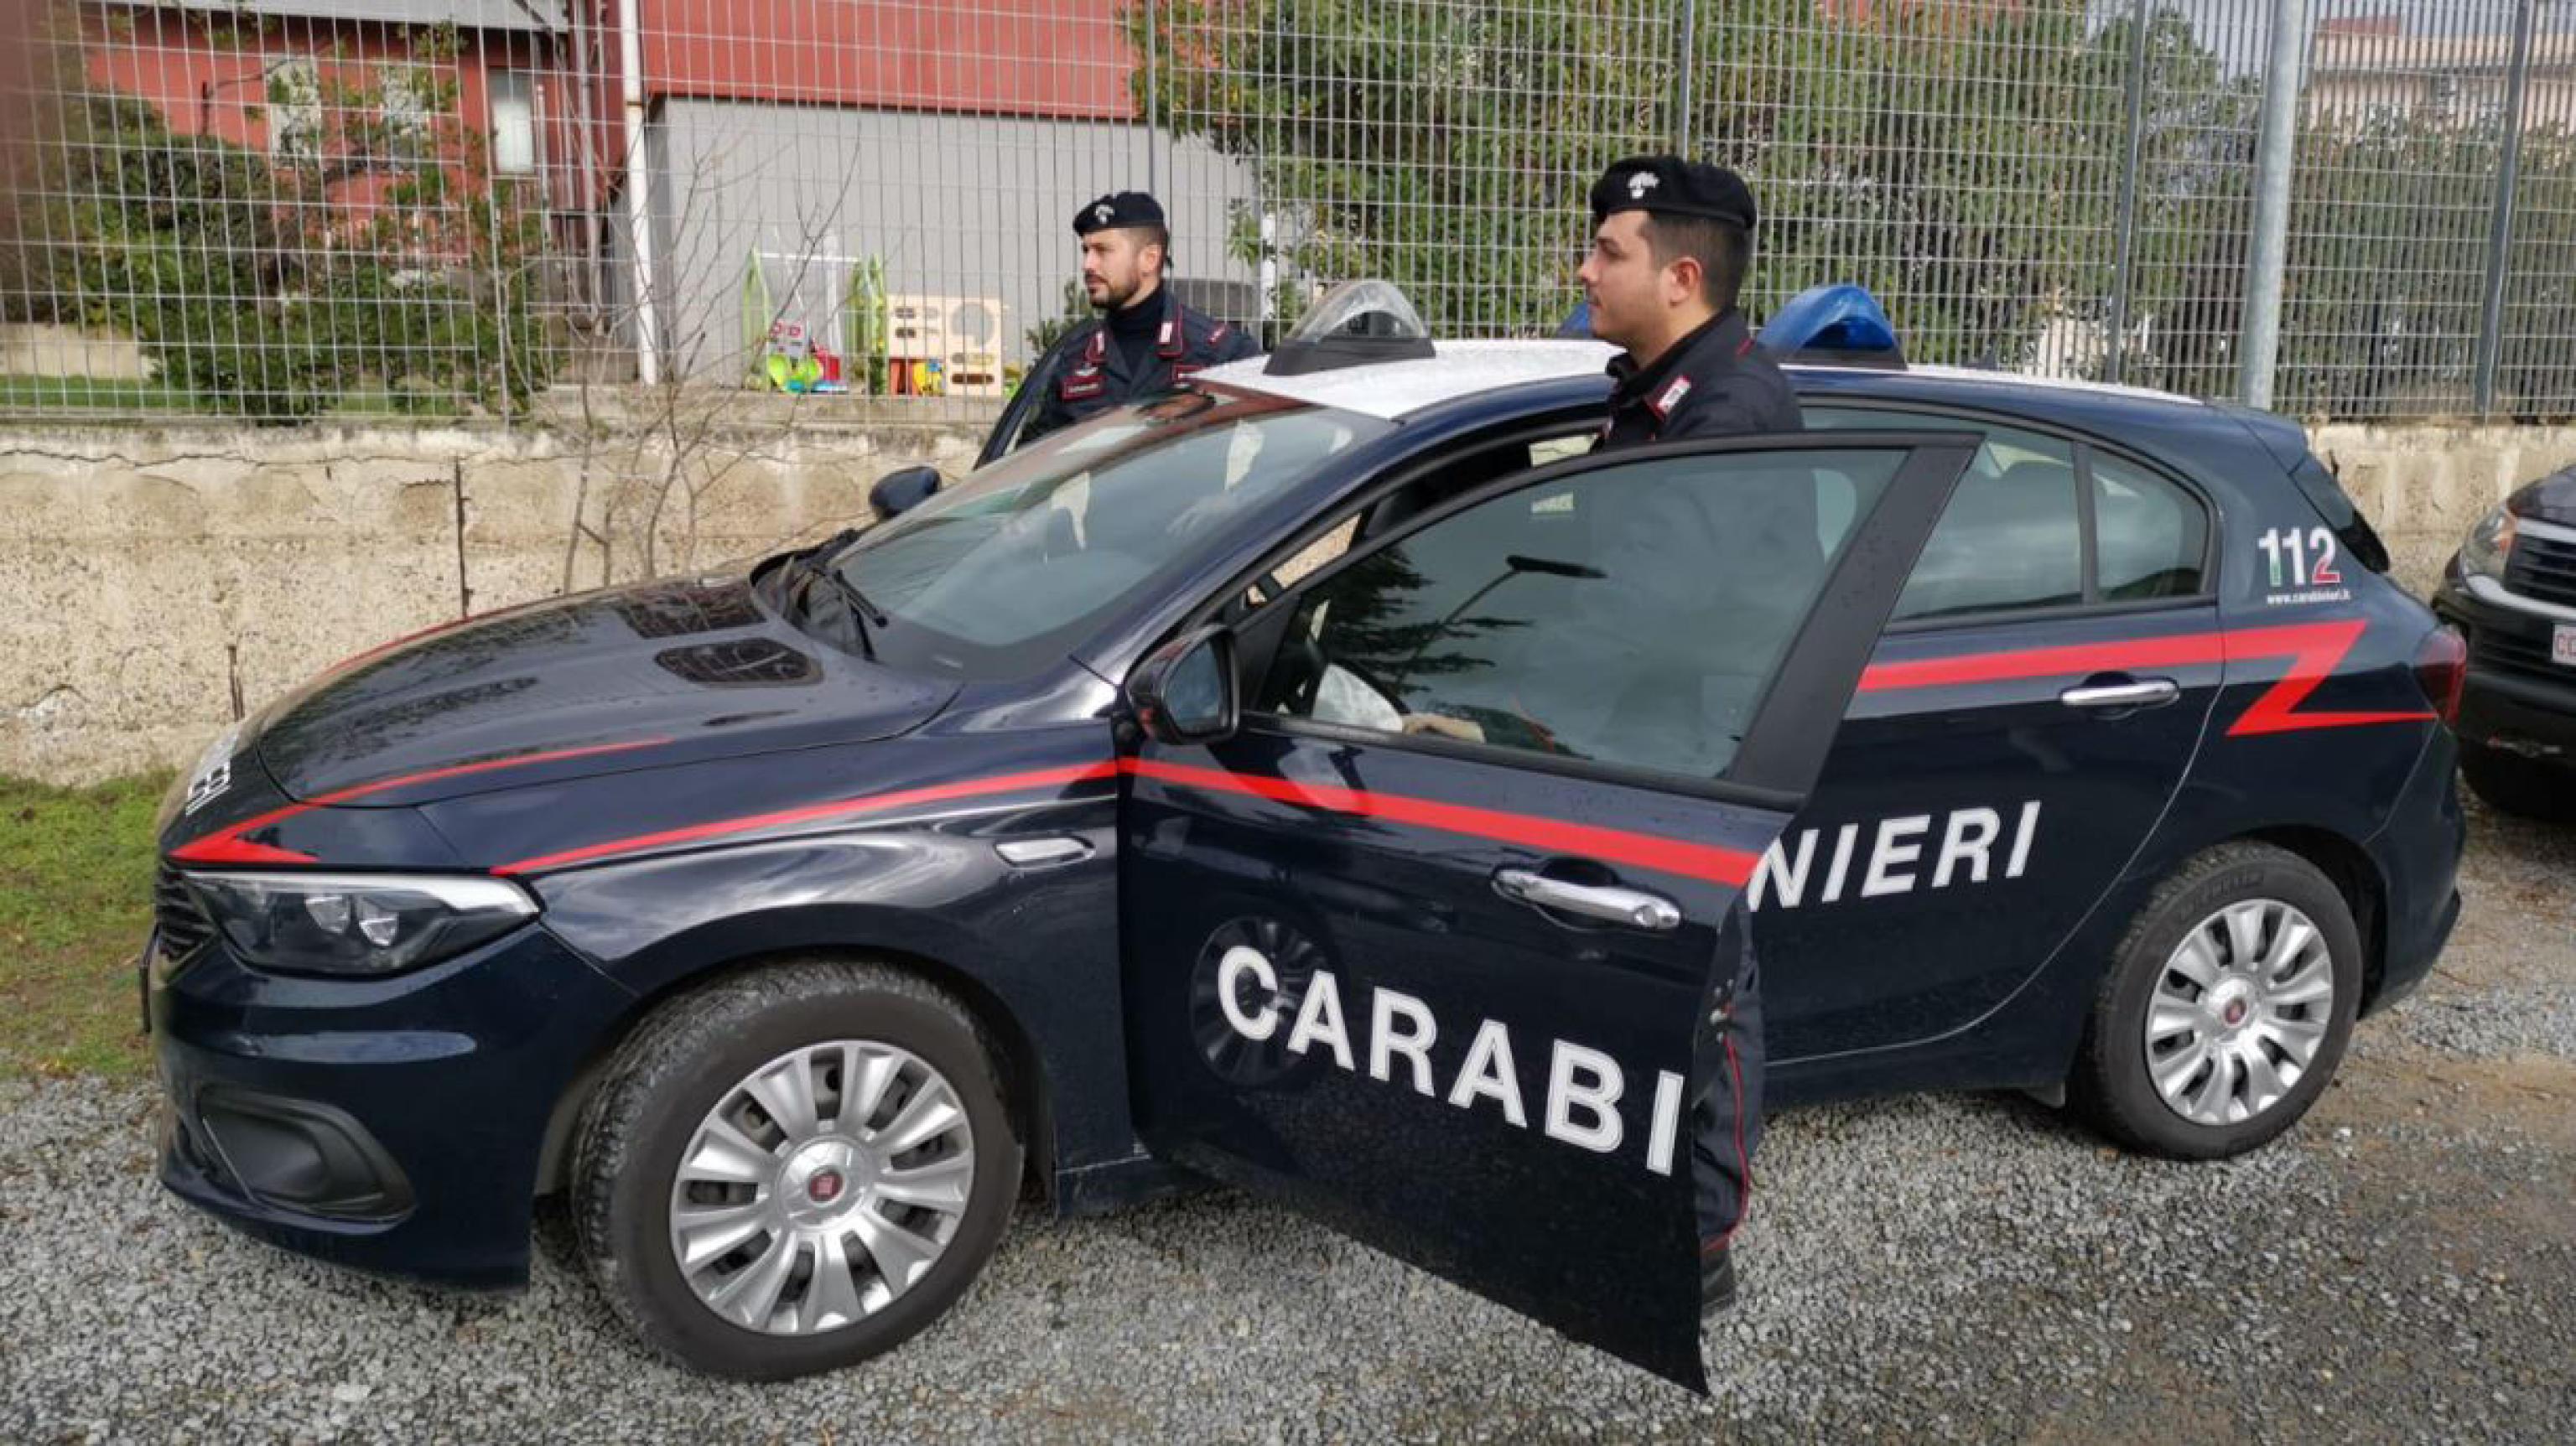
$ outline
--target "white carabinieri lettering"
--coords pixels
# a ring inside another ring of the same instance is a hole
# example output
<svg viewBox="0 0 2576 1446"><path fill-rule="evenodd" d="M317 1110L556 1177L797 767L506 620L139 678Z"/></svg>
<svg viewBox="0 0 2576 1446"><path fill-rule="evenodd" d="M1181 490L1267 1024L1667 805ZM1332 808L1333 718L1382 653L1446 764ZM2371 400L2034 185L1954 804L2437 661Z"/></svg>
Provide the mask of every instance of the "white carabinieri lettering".
<svg viewBox="0 0 2576 1446"><path fill-rule="evenodd" d="M1489 1017L1478 1022L1454 1076L1442 1090L1431 1052L1442 1035L1434 1011L1424 999L1383 987L1368 990L1365 1038L1354 1040L1340 982L1330 970L1317 969L1298 1000L1283 1048L1292 1054L1326 1053L1339 1068L1468 1111L1491 1109L1512 1128L1529 1129L1530 1113L1510 1029ZM1624 1108L1631 1074L1604 1051L1559 1038L1546 1042L1547 1078L1539 1104L1541 1132L1548 1138L1598 1154L1617 1154L1634 1136ZM1279 1033L1285 1008L1275 967L1259 950L1241 944L1227 950L1217 965L1217 997L1228 1027L1247 1041L1267 1042ZM1684 1115L1682 1073L1657 1070L1644 1139L1643 1164L1656 1175L1673 1173Z"/></svg>
<svg viewBox="0 0 2576 1446"><path fill-rule="evenodd" d="M1810 828L1783 835L1764 852L1747 887L1748 908L1756 910L1843 902L1856 861L1861 865L1857 898L1870 899L2018 879L2027 872L2042 813L2041 802L2030 799L2019 806L2007 841L2004 814L1991 806L1957 809L1945 816L1917 814L1833 826L1829 851L1819 846L1824 829ZM1817 878L1821 853L1824 876Z"/></svg>

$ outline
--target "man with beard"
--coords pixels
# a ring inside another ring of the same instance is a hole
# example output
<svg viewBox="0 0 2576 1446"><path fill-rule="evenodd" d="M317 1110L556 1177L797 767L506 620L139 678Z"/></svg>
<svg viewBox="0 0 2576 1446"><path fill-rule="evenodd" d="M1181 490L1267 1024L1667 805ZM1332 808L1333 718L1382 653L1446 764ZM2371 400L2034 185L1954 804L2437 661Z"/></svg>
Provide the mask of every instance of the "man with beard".
<svg viewBox="0 0 2576 1446"><path fill-rule="evenodd" d="M1165 390L1206 367L1255 355L1260 350L1254 338L1239 328L1213 320L1182 304L1168 283L1170 237L1163 210L1151 194L1130 191L1103 196L1076 212L1072 227L1081 240L1083 285L1090 304L1103 315L1063 336L1030 374L1030 384L1044 388L1037 410L1018 440L1022 444L1098 412Z"/></svg>

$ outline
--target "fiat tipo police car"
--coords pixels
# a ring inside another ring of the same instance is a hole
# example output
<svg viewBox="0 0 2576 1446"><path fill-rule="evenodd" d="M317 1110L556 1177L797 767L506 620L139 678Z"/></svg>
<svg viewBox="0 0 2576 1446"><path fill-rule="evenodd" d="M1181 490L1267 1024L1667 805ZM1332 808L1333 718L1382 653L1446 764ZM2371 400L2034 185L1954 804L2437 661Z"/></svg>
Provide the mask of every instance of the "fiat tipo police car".
<svg viewBox="0 0 2576 1446"><path fill-rule="evenodd" d="M1685 1110L1700 1004L1748 916L1764 960L1774 1102L1920 1089L2016 1088L2065 1098L2119 1142L2175 1157L2224 1157L2276 1136L2320 1094L2355 1025L2424 976L2456 916L2458 636L2386 579L2381 546L2284 420L2152 393L1900 365L1865 350L1792 367L1808 430L1589 454L1606 411L1608 347L1584 340L1434 342L1388 289L1335 297L1281 349L1015 450L889 520L755 565L522 606L398 643L330 670L222 737L168 800L144 993L167 1102L167 1187L259 1236L329 1260L458 1283L524 1280L533 1199L561 1191L602 1292L647 1341L706 1371L771 1378L848 1363L906 1339L951 1306L993 1252L1024 1184L1079 1214L1208 1177L1272 1197L1673 1380L1702 1381Z"/></svg>

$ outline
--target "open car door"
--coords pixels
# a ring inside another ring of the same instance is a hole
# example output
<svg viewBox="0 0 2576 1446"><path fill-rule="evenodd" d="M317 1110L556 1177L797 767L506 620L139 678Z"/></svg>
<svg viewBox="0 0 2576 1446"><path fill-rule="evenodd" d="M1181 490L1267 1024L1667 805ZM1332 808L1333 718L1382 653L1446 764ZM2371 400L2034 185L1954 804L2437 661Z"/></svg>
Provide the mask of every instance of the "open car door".
<svg viewBox="0 0 2576 1446"><path fill-rule="evenodd" d="M1704 1391L1690 1158L1696 1057L1740 949L1738 895L1811 786L1905 577L1976 445L1973 436L1847 433L1679 443L1566 462L1492 483L1360 545L1228 630L1193 631L1141 664L1128 692L1151 722L1124 768L1122 910L1134 1104L1147 1145L1159 1155L1276 1200L1667 1378Z"/></svg>

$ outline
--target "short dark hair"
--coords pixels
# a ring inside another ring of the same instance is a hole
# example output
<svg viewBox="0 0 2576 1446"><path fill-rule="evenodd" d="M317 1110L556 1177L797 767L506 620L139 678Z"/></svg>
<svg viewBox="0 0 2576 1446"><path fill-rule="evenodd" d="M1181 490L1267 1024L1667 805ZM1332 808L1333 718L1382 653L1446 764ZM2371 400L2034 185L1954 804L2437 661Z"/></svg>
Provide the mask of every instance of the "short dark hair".
<svg viewBox="0 0 2576 1446"><path fill-rule="evenodd" d="M1148 224L1134 228L1140 233L1140 244L1157 245L1163 252L1163 269L1169 269L1171 262L1171 236L1167 226L1159 224Z"/></svg>
<svg viewBox="0 0 2576 1446"><path fill-rule="evenodd" d="M1703 295L1714 309L1723 311L1736 306L1751 259L1751 237L1743 228L1716 219L1667 213L1647 212L1643 231L1657 266L1668 266L1685 257L1698 261L1703 273Z"/></svg>

